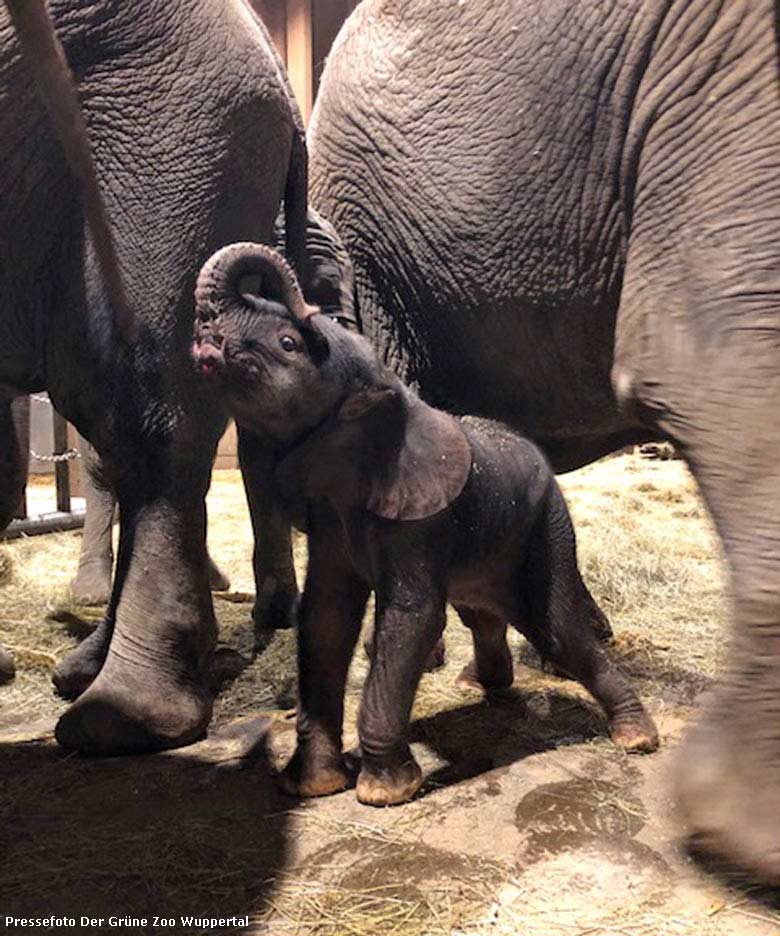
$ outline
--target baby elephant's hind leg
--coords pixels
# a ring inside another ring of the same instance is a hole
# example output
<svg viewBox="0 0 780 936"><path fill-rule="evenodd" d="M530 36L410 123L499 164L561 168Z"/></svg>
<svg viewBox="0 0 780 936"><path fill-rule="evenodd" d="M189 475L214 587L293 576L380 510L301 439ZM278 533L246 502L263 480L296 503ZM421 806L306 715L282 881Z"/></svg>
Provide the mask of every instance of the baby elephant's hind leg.
<svg viewBox="0 0 780 936"><path fill-rule="evenodd" d="M474 649L474 658L461 672L456 681L456 685L483 690L486 696L500 696L508 691L513 681L513 666L510 652L506 638L506 624L498 618L488 612L456 605L456 610L464 625L469 628L472 634Z"/></svg>
<svg viewBox="0 0 780 936"><path fill-rule="evenodd" d="M590 625L597 639L602 643L608 643L612 641L614 634L611 624L606 615L596 602L583 582L583 586L586 590L589 601L589 617Z"/></svg>
<svg viewBox="0 0 780 936"><path fill-rule="evenodd" d="M529 544L528 557L524 576L528 616L521 629L544 658L584 686L602 706L608 716L611 737L617 745L630 752L650 752L658 747L657 729L629 682L612 663L600 645L592 617L594 602L581 579L577 565L573 529L560 491L555 490Z"/></svg>

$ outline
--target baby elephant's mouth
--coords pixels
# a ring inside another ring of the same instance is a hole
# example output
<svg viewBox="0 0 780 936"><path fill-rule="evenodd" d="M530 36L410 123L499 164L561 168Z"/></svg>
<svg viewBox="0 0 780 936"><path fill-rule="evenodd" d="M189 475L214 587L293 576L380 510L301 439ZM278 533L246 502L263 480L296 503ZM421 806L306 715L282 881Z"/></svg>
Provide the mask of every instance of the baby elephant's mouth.
<svg viewBox="0 0 780 936"><path fill-rule="evenodd" d="M211 337L204 339L195 339L192 344L191 355L196 368L203 376L212 378L219 374L224 368L225 364L224 354L221 346Z"/></svg>

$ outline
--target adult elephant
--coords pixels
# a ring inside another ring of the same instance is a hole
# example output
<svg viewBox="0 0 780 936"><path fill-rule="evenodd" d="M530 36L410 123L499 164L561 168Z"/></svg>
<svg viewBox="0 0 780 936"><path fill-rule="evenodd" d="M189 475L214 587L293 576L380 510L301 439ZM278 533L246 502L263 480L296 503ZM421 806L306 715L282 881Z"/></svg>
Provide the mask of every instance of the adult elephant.
<svg viewBox="0 0 780 936"><path fill-rule="evenodd" d="M346 24L329 57L310 131L312 203L334 222L354 262L356 302L363 328L394 367L436 405L503 419L538 441L558 471L572 469L630 442L658 436L674 439L694 472L721 536L731 575L733 638L721 683L681 753L675 791L689 827L703 846L773 880L780 880L780 392L780 84L775 2L768 0L636 0L606 5L595 0L472 0L364 0Z"/></svg>
<svg viewBox="0 0 780 936"><path fill-rule="evenodd" d="M272 478L266 478L262 461L273 458L261 441L237 427L242 470L256 480L244 480L255 536L253 563L257 597L252 613L258 631L289 627L295 624L298 592L289 546L289 524L283 512L277 510ZM77 573L70 585L75 601L88 605L105 603L110 596L114 558L111 533L117 499L99 480L103 473L95 450L87 444L80 450L86 470L83 479L86 513ZM308 209L305 238L307 265L312 272L306 293L323 311L349 328L357 328L353 308L351 268L347 254L332 225L314 210ZM274 226L274 245L283 254L287 249L285 211L280 211ZM209 557L209 579L212 591L229 588L229 582L213 559ZM283 586L272 589L269 597L269 578ZM268 528L269 515L273 526Z"/></svg>
<svg viewBox="0 0 780 936"><path fill-rule="evenodd" d="M5 394L47 390L57 408L100 452L104 475L119 500L121 534L116 578L106 622L61 665L57 678L66 691L86 689L57 725L57 739L66 747L92 753L117 753L179 745L203 734L212 706L203 676L216 631L206 569L204 496L224 418L200 392L189 362L194 276L205 258L225 241L248 238L270 241L280 201L285 198L289 252L300 267L304 251L306 172L302 125L280 63L260 22L241 0L49 0L48 9L74 75L92 149L95 187L74 185L72 136L78 112L62 115L68 95L56 94L57 76L66 73L49 55L52 33L26 19L39 0L5 0L17 18L13 26L5 9L0 10L0 382ZM105 260L105 240L85 235L85 208L93 214L102 194L111 224L119 274ZM18 469L6 458L0 462L0 519L7 522L18 499ZM5 405L0 399L0 452L12 451Z"/></svg>
<svg viewBox="0 0 780 936"><path fill-rule="evenodd" d="M85 503L84 525L77 571L70 585L72 597L77 603L85 605L99 605L107 603L111 594L113 577L114 555L112 530L116 512L116 500L112 491L99 481L102 471L97 453L87 442L79 447L84 468L81 487ZM230 588L230 582L209 554L207 558L209 582L212 591L222 591Z"/></svg>

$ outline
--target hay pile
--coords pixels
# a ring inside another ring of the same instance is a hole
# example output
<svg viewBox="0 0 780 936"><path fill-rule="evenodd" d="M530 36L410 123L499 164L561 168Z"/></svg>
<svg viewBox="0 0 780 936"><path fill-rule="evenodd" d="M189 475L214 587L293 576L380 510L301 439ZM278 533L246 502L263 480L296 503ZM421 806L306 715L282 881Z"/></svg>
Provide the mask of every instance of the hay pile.
<svg viewBox="0 0 780 936"><path fill-rule="evenodd" d="M669 704L689 703L715 673L722 653L725 610L722 594L723 566L710 524L684 463L677 461L647 461L634 455L605 461L560 479L575 519L581 568L592 592L611 619L617 638L614 652L644 692L661 697ZM21 539L0 546L0 641L16 649L19 674L16 684L4 690L4 710L27 716L59 713L63 706L50 692L48 676L54 664L93 628L102 610L74 607L67 588L77 564L80 532ZM237 472L217 472L209 497L209 544L213 557L231 575L231 594L214 599L223 651L233 656L226 669L239 675L225 682L214 713L220 722L259 708L290 709L295 698L294 635L288 631L274 635L263 653L252 660L253 632L250 618L253 587L251 568L251 530ZM422 717L461 703L463 696L451 683L470 655L470 636L451 611L447 630L448 664L443 674L424 678L414 710ZM348 712L354 712L357 695L368 665L360 650L350 672ZM535 665L535 656L520 637L509 635L521 661ZM305 538L295 536L295 558L301 580L305 570ZM534 674L526 674L540 692L559 683Z"/></svg>
<svg viewBox="0 0 780 936"><path fill-rule="evenodd" d="M277 795L267 773L200 764L186 757L87 762L28 745L5 748L5 776L0 776L0 828L25 830L15 847L12 866L0 868L16 912L84 906L86 912L167 912L250 913L250 931L340 936L513 933L544 936L578 932L551 894L515 880L512 862L432 851L423 837L443 819L426 796L401 810L361 813L359 821L345 815L353 801L346 797L299 805ZM657 716L680 711L688 719L691 703L717 670L724 642L723 566L710 525L683 462L622 456L561 478L577 528L580 563L589 587L610 618L618 638L612 651ZM592 749L600 765L624 763L605 738L603 717L581 688L538 671L532 650L518 634L510 634L519 692L500 706L486 706L478 695L454 687L454 679L471 655L470 634L450 612L445 669L423 677L413 711L412 740L425 757L426 793L463 784L463 798L475 797L469 779L483 783L488 771L549 749ZM17 650L17 681L0 689L0 727L63 711L50 686L50 668L93 627L101 611L74 607L67 588L78 562L79 532L0 543L0 640ZM214 708L216 726L263 707L279 722L270 753L278 766L295 742L290 717L295 700L295 634L275 633L261 654L253 655L251 533L238 472L218 472L209 495L209 544L213 557L232 578L231 593L214 599L219 624L221 689ZM717 926L664 916L650 905L639 914L584 931L652 936L720 932ZM355 723L367 662L361 647L353 660L347 687L345 743L356 743ZM295 558L301 578L305 567L305 540L295 537ZM100 829L89 825L94 809L102 816Z"/></svg>

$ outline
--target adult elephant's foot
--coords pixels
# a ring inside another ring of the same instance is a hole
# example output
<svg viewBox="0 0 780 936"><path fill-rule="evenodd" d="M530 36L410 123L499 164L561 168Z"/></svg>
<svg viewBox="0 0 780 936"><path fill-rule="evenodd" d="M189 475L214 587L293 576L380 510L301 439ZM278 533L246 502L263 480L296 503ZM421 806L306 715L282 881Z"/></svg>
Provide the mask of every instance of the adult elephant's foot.
<svg viewBox="0 0 780 936"><path fill-rule="evenodd" d="M400 763L389 766L379 766L364 762L356 784L357 799L363 804L380 807L400 804L412 798L422 784L422 771L410 751L407 756L402 759Z"/></svg>
<svg viewBox="0 0 780 936"><path fill-rule="evenodd" d="M92 683L99 673L106 658L111 634L110 627L106 621L102 621L93 633L81 642L79 646L58 663L53 672L52 679L59 695L66 699L74 699L81 695Z"/></svg>
<svg viewBox="0 0 780 936"><path fill-rule="evenodd" d="M259 592L252 611L252 617L256 631L261 632L272 630L290 629L297 626L300 597L297 588L277 589L271 592Z"/></svg>
<svg viewBox="0 0 780 936"><path fill-rule="evenodd" d="M614 637L614 633L610 622L606 615L591 598L590 624L596 636L601 643L608 643L612 641Z"/></svg>
<svg viewBox="0 0 780 936"><path fill-rule="evenodd" d="M112 562L103 558L93 559L85 558L80 562L77 573L71 584L71 593L75 602L81 605L90 606L106 604L110 597L112 585Z"/></svg>
<svg viewBox="0 0 780 936"><path fill-rule="evenodd" d="M733 867L738 867L760 880L780 886L780 761L769 751L758 746L752 732L734 730L727 725L730 714L720 699L717 708L711 707L709 716L691 730L677 755L674 778L678 814L692 849L697 853L718 859ZM776 721L771 730L777 733Z"/></svg>
<svg viewBox="0 0 780 936"><path fill-rule="evenodd" d="M429 654L424 667L424 672L433 672L443 667L446 663L446 645L443 637L440 637Z"/></svg>
<svg viewBox="0 0 780 936"><path fill-rule="evenodd" d="M645 711L628 717L613 718L610 723L610 735L614 744L629 753L651 753L657 750L659 745L659 737L657 729L652 719Z"/></svg>
<svg viewBox="0 0 780 936"><path fill-rule="evenodd" d="M210 693L194 684L161 677L160 673L133 667L125 661L109 657L95 680L60 719L55 732L56 739L63 748L91 755L113 755L138 753L176 747L194 742L204 736L211 716L212 702Z"/></svg>
<svg viewBox="0 0 780 936"><path fill-rule="evenodd" d="M282 792L290 796L303 797L317 797L341 792L354 784L355 774L349 761L344 755L333 752L314 752L299 744L289 763L277 777L277 781Z"/></svg>

